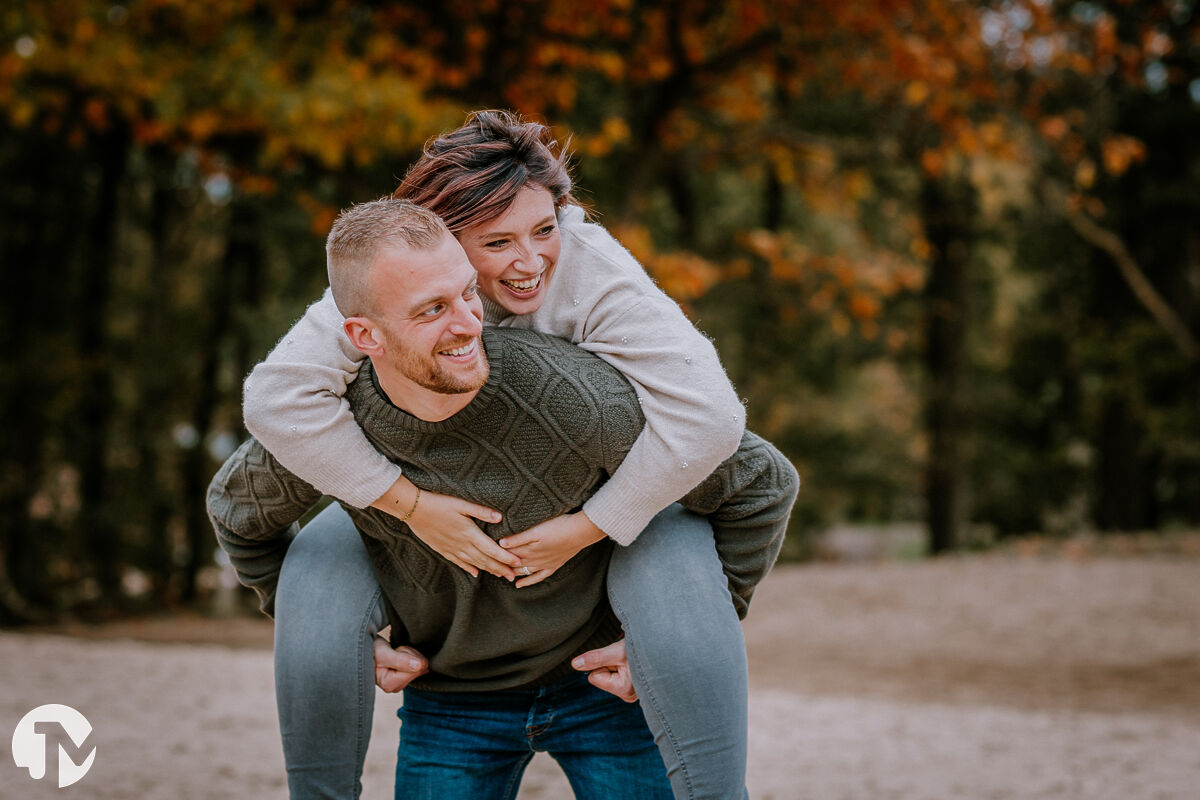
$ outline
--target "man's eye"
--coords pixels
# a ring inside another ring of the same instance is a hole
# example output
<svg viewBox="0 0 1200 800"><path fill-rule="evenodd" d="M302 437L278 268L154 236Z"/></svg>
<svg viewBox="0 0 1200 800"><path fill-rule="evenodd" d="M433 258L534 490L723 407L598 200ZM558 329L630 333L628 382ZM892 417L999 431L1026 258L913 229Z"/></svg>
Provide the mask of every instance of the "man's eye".
<svg viewBox="0 0 1200 800"><path fill-rule="evenodd" d="M422 312L422 316L430 317L438 315L444 310L445 306L442 304L437 304L429 308Z"/></svg>
<svg viewBox="0 0 1200 800"><path fill-rule="evenodd" d="M477 285L470 285L464 292L463 296L468 298L473 297L477 294L478 290Z"/></svg>

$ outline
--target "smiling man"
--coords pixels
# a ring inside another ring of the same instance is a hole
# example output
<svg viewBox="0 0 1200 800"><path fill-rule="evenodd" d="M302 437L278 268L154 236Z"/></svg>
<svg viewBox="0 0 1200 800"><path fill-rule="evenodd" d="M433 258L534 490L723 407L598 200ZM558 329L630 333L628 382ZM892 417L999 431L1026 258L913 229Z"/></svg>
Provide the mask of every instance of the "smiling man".
<svg viewBox="0 0 1200 800"><path fill-rule="evenodd" d="M374 446L397 463L416 486L498 509L504 517L482 529L497 540L578 508L620 464L644 425L635 390L613 367L563 339L516 328L483 328L474 267L438 217L403 200L380 200L347 209L333 225L327 246L332 290L351 342L369 358L345 394L357 420ZM555 756L581 798L667 798L672 796L662 759L639 708L600 690L572 667L573 659L621 639L621 627L608 602L604 585L613 542L607 538L584 549L546 579L524 588L485 572L475 578L434 553L392 514L347 506L381 589L379 623L390 622L392 646L410 646L427 660L405 691L397 774L397 796L497 798L516 785L533 749ZM209 487L209 509L214 526L243 583L257 589L269 614L296 522L321 498L318 491L288 471L251 438L226 462ZM714 528L734 529L746 545L725 570L738 574L742 604L777 555L794 493L795 472L778 451L748 432L738 452L680 501L684 507L710 516ZM290 727L280 707L286 754Z"/></svg>

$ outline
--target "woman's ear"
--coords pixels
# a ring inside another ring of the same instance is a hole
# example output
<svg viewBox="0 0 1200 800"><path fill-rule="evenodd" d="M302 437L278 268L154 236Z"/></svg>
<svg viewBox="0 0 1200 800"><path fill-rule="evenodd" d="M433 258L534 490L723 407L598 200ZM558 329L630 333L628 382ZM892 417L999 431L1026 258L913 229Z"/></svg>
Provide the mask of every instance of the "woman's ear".
<svg viewBox="0 0 1200 800"><path fill-rule="evenodd" d="M350 317L345 319L344 330L352 345L367 356L381 356L384 352L384 346L381 334L377 327L368 317Z"/></svg>

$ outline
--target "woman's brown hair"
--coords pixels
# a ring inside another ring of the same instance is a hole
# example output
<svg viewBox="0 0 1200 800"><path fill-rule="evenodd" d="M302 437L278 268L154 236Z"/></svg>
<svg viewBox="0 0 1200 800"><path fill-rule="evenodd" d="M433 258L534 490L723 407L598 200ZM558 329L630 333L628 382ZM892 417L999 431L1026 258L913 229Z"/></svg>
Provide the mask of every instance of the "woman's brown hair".
<svg viewBox="0 0 1200 800"><path fill-rule="evenodd" d="M432 139L426 144L423 155L408 171L392 197L412 201L438 214L456 236L467 227L498 217L507 210L526 183L534 183L550 192L556 207L577 202L571 194L572 182L569 173L567 148L559 145L546 125L521 119L515 113L499 110L473 112L461 127Z"/></svg>

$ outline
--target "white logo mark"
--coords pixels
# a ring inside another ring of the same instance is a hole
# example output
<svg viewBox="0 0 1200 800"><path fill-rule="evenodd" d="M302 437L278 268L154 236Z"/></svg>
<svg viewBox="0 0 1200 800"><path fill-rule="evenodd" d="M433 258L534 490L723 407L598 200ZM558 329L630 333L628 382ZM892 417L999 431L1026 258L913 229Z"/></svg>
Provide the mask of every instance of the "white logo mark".
<svg viewBox="0 0 1200 800"><path fill-rule="evenodd" d="M92 731L91 723L74 708L60 704L46 704L31 710L20 720L13 734L12 751L17 766L27 768L32 779L40 780L46 777L47 752L53 753L57 765L58 788L67 787L82 779L92 766L96 753L95 745L87 753L84 748Z"/></svg>

